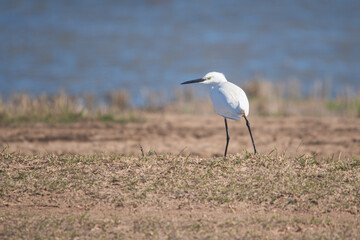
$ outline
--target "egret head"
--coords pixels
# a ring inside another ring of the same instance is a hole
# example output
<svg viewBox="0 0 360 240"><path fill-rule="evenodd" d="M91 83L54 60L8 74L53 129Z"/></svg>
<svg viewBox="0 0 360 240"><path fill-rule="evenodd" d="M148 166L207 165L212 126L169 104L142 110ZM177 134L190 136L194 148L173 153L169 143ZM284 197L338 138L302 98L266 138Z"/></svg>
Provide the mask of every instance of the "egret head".
<svg viewBox="0 0 360 240"><path fill-rule="evenodd" d="M222 82L227 82L226 78L225 78L224 74L217 72L209 72L203 77L198 79L187 81L180 84L184 84L197 83L210 84L218 84Z"/></svg>

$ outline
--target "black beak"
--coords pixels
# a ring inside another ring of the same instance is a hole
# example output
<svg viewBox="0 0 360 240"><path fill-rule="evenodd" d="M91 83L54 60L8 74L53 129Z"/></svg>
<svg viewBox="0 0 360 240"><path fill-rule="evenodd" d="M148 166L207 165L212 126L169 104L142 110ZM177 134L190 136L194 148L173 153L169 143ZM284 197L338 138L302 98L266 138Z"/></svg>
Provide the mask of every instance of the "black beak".
<svg viewBox="0 0 360 240"><path fill-rule="evenodd" d="M205 79L201 78L193 80L192 80L181 83L182 85L185 84L197 83L205 81Z"/></svg>

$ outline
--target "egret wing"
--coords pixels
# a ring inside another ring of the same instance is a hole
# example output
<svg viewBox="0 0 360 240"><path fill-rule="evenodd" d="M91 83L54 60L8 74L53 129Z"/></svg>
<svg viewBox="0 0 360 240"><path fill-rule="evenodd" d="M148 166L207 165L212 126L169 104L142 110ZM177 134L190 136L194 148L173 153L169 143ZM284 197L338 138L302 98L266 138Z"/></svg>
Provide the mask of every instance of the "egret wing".
<svg viewBox="0 0 360 240"><path fill-rule="evenodd" d="M245 112L246 115L248 115L249 109L249 105L248 100L245 93L241 88L234 84L230 82L225 82L217 86L212 88L210 95L214 106L215 112L222 116L236 120L240 118L242 113Z"/></svg>

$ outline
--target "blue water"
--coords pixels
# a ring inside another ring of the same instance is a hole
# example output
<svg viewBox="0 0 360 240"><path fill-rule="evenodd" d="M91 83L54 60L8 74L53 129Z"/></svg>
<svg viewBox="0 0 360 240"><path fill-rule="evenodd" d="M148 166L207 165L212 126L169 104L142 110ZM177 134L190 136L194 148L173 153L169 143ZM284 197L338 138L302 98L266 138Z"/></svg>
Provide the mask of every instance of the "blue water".
<svg viewBox="0 0 360 240"><path fill-rule="evenodd" d="M296 78L304 87L304 91L310 88L315 81L330 83L333 89L333 94L341 93L347 87L356 94L360 86L360 2L356 0L292 1L265 0L261 1L216 0L190 1L179 0L169 1L162 0L142 1L96 1L86 0L80 1L0 0L0 95L7 96L10 92L24 91L34 94L59 92L60 88L75 94L86 92L102 95L109 91L123 89L130 91L134 101L141 104L146 90L172 93L180 82L201 76L210 71L224 72L228 79L240 85L258 76L277 82L285 82Z"/></svg>

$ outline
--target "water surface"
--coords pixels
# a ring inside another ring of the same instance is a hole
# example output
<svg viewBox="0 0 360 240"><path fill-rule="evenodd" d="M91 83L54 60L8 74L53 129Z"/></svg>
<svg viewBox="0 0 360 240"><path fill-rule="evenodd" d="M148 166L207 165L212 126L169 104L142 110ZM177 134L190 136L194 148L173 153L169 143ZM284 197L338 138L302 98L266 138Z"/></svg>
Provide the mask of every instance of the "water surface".
<svg viewBox="0 0 360 240"><path fill-rule="evenodd" d="M315 81L330 83L333 88L333 95L343 91L347 86L356 94L360 85L360 2L355 0L341 1L332 0L322 1L247 1L229 0L185 1L181 0L165 1L95 1L88 0L68 1L30 1L3 0L0 4L0 93L5 96L12 92L26 91L32 94L51 93L64 89L71 93L89 92L100 95L112 90L123 89L130 91L136 104L142 104L146 90L172 93L174 87L183 81L198 77L214 70L225 73L229 80L239 84L260 76L275 82L286 82L293 78L301 82L305 92L309 90Z"/></svg>

